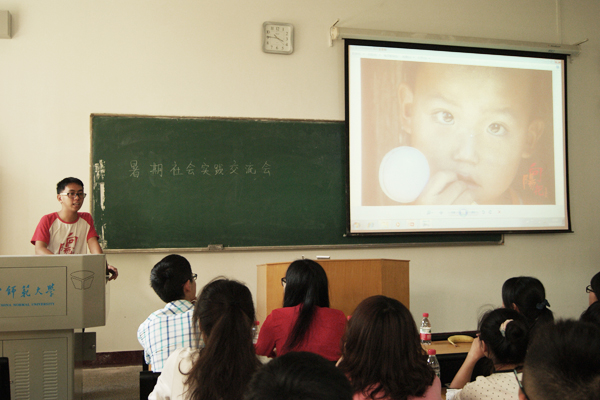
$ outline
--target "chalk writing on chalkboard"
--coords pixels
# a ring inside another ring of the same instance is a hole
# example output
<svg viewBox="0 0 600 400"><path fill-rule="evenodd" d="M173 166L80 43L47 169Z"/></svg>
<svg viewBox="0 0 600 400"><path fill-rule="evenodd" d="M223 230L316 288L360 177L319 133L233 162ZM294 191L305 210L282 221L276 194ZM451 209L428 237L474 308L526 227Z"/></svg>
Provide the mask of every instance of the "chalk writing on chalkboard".
<svg viewBox="0 0 600 400"><path fill-rule="evenodd" d="M100 181L104 180L105 175L106 171L105 164L104 160L100 159L99 162L94 164L94 173L95 181Z"/></svg>
<svg viewBox="0 0 600 400"><path fill-rule="evenodd" d="M255 175L259 173L270 176L272 166L266 160L258 170L252 162L245 164L242 171L236 160L233 160L230 164L216 163L212 165L203 162L200 166L199 176L215 176L240 175ZM131 160L129 164L129 169L127 172L129 177L137 179L145 172L150 176L157 176L162 178L163 174L166 176L175 176L196 175L196 168L194 161L190 161L186 167L182 170L177 161L173 161L167 174L164 173L164 163L150 163L148 171L143 171L138 160ZM101 176L98 172L100 168L104 171L105 167L104 161L100 159L100 162L95 164L96 178L95 182L102 180L104 176L103 171Z"/></svg>

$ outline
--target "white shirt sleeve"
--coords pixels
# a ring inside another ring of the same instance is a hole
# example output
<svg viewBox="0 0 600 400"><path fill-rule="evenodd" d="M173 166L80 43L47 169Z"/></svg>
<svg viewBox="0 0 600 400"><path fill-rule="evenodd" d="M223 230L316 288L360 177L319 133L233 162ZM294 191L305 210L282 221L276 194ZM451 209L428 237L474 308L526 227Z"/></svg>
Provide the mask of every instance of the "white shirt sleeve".
<svg viewBox="0 0 600 400"><path fill-rule="evenodd" d="M171 353L166 362L152 393L148 397L149 400L178 400L183 399L184 389L184 380L187 377L181 373L187 373L191 368L194 356L197 352L189 348L180 348Z"/></svg>

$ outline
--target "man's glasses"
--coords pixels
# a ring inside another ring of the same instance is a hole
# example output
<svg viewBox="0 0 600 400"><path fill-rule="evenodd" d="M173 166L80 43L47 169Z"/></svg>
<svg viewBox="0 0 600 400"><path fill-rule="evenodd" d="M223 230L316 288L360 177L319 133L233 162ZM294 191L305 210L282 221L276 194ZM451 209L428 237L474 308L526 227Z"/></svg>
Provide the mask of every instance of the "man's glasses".
<svg viewBox="0 0 600 400"><path fill-rule="evenodd" d="M285 285L287 281L286 282L286 277L282 277L284 278L281 278L281 285L283 286Z"/></svg>
<svg viewBox="0 0 600 400"><path fill-rule="evenodd" d="M187 284L188 281L196 281L197 277L197 275L198 274L194 273L191 275L191 279L190 279L181 285L184 286L186 284Z"/></svg>
<svg viewBox="0 0 600 400"><path fill-rule="evenodd" d="M73 198L79 197L80 199L84 199L86 196L86 194L82 192L69 192L67 193L60 193L60 195L68 196L71 199L75 199Z"/></svg>
<svg viewBox="0 0 600 400"><path fill-rule="evenodd" d="M593 290L591 285L588 285L586 288L586 293L592 293L595 291Z"/></svg>
<svg viewBox="0 0 600 400"><path fill-rule="evenodd" d="M518 383L520 389L523 394L527 400L529 400L529 398L526 393L521 380L519 379L517 369L514 369L513 371L516 379Z"/></svg>

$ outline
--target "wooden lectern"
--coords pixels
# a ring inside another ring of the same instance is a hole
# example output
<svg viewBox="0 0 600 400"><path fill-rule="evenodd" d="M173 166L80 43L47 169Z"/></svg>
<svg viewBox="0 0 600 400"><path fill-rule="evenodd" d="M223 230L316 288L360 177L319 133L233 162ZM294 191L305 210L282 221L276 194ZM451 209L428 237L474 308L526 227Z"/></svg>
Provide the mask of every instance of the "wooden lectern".
<svg viewBox="0 0 600 400"><path fill-rule="evenodd" d="M397 299L409 309L409 261L403 260L375 259L367 259L363 260L316 260L324 269L328 276L330 297L330 307L341 311L350 316L358 304L366 298L375 295L383 295ZM283 291L281 280L291 262L258 265L257 288L257 319L262 323L273 309L281 308L283 303Z"/></svg>

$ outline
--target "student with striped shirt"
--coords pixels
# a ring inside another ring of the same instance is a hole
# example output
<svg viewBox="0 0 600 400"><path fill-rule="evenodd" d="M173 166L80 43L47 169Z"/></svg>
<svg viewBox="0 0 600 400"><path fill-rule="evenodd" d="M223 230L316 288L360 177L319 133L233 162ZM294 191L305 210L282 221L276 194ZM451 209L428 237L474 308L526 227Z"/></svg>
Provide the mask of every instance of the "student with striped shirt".
<svg viewBox="0 0 600 400"><path fill-rule="evenodd" d="M150 276L150 284L159 297L167 303L165 307L154 312L139 326L137 335L140 343L144 349L144 356L146 363L150 364L153 372L161 372L164 364L171 353L178 348L195 347L192 328L193 307L196 297L196 282L197 274L193 274L188 260L179 255L173 254L164 258L153 267Z"/></svg>

